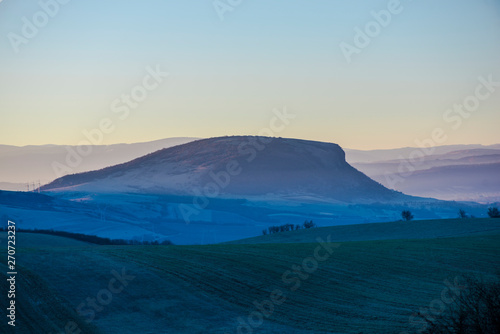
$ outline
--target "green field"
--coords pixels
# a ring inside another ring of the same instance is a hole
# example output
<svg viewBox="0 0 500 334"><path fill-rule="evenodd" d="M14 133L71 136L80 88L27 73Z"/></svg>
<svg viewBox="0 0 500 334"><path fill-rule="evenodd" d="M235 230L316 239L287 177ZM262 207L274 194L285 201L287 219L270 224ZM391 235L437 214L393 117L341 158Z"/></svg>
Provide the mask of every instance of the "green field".
<svg viewBox="0 0 500 334"><path fill-rule="evenodd" d="M404 234L404 228L412 231L421 224L421 234L415 234L418 239L375 240L381 225L320 228L260 237L243 243L202 246L93 246L64 238L18 232L17 264L18 268L18 319L15 333L65 333L64 327L72 322L85 333L239 333L262 333L398 333L403 330L413 334L418 327L412 326L408 318L421 307L426 309L435 299L440 299L446 280L453 283L455 278L466 274L493 275L500 267L500 241L499 220L477 220L477 228L458 229L456 220L445 221L397 223L403 227L396 235ZM348 240L348 233L371 241L344 241L321 247L316 239L337 241ZM258 305L274 299L272 312L258 312ZM118 292L121 282L115 278L125 273L126 286ZM1 257L1 273L6 273L5 259ZM13 333L3 320L2 332ZM432 226L436 227L434 237L426 236ZM7 291L6 279L2 279L1 290ZM452 231L457 236L441 235L445 231ZM324 261L314 261L315 251ZM82 317L75 314L79 304ZM241 320L251 327L242 327ZM89 301L95 301L95 307L90 306ZM342 237L339 228L345 229ZM5 247L4 237L0 246Z"/></svg>
<svg viewBox="0 0 500 334"><path fill-rule="evenodd" d="M276 234L271 234L229 242L228 244L283 243L297 243L314 242L318 236L331 235L332 239L337 242L356 241L381 240L412 239L425 239L492 234L500 233L500 219L482 218L472 218L470 219L452 219L430 220L419 220L407 222L397 221L393 222L335 226L296 231L285 232Z"/></svg>

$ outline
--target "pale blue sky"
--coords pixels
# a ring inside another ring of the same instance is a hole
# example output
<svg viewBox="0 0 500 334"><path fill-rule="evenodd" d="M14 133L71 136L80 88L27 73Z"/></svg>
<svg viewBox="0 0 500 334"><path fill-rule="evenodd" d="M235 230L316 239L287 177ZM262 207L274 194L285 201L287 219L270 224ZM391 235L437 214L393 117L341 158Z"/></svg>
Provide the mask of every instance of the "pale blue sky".
<svg viewBox="0 0 500 334"><path fill-rule="evenodd" d="M97 127L102 118L110 118L115 126L113 131L103 136L103 144L146 141L175 136L207 137L237 134L255 134L269 125L273 108L286 108L297 116L278 136L336 142L344 147L365 149L414 146L415 139L425 139L437 127L443 128L448 138L443 144L500 143L500 87L455 130L443 118L444 111L474 93L480 75L500 81L500 0L481 0L401 1L402 12L392 16L391 23L348 63L338 46L342 41L353 44L355 26L362 28L373 19L370 12L386 9L390 1L244 0L221 20L210 1L95 1L72 1L60 7L58 13L16 52L9 41L9 32L22 36L23 16L31 21L41 9L38 1L2 0L0 4L0 144L22 145L35 144L76 144L85 138L81 131ZM123 121L110 108L111 102L142 82L147 67L157 65L171 74Z"/></svg>

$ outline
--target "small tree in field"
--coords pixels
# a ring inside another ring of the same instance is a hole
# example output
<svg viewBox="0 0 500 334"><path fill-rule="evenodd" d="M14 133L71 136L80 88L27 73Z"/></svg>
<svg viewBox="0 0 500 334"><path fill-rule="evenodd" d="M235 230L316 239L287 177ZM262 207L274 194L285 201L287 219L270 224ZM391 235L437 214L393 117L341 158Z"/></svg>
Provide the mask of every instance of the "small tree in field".
<svg viewBox="0 0 500 334"><path fill-rule="evenodd" d="M488 216L491 218L500 218L500 212L498 208L496 207L490 207L488 210Z"/></svg>
<svg viewBox="0 0 500 334"><path fill-rule="evenodd" d="M316 227L316 225L312 220L308 221L307 220L303 223L303 227L306 229L312 228Z"/></svg>
<svg viewBox="0 0 500 334"><path fill-rule="evenodd" d="M411 221L414 217L410 211L408 210L403 210L401 215L402 215L403 220L406 221Z"/></svg>
<svg viewBox="0 0 500 334"><path fill-rule="evenodd" d="M458 214L459 218L463 219L468 218L469 218L465 210L461 209L460 209Z"/></svg>

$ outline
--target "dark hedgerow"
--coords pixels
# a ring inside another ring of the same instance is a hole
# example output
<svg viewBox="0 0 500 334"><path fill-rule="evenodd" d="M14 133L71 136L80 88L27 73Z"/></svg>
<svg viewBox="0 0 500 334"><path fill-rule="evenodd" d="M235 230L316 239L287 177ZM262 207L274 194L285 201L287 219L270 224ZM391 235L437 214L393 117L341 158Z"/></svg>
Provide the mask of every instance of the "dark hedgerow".
<svg viewBox="0 0 500 334"><path fill-rule="evenodd" d="M136 240L114 239L105 238L94 235L88 235L80 233L76 233L63 231L59 231L51 229L25 229L17 228L16 231L19 232L34 233L51 235L69 238L81 241L99 245L174 245L170 240L165 240L161 242L157 241L140 241ZM7 231L7 228L0 228L0 231Z"/></svg>
<svg viewBox="0 0 500 334"><path fill-rule="evenodd" d="M269 226L267 230L263 230L262 233L263 235L276 233L283 232L298 230L302 228L307 229L317 227L317 226L312 220L308 221L307 220L303 223L302 227L301 225L287 224L276 226Z"/></svg>

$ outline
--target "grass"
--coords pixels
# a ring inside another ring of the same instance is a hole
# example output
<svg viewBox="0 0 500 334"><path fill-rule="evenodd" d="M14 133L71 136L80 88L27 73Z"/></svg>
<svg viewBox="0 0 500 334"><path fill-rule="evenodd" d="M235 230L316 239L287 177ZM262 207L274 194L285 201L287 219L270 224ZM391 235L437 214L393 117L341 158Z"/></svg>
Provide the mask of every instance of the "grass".
<svg viewBox="0 0 500 334"><path fill-rule="evenodd" d="M0 325L1 333L58 333L67 326L75 326L81 329L84 333L93 334L102 333L96 327L86 323L81 319L67 302L58 294L58 289L44 282L42 278L29 270L23 267L21 274L16 276L16 326L12 327L6 323L11 320L4 317ZM9 290L9 286L6 280L10 277L5 273L9 271L6 265L2 263L0 265L0 290L6 294ZM10 306L6 295L0 298L0 306L4 311Z"/></svg>
<svg viewBox="0 0 500 334"><path fill-rule="evenodd" d="M423 239L473 235L489 233L500 233L500 219L482 218L471 218L469 219L451 219L429 220L418 220L407 222L398 221L394 222L361 224L324 227L295 231L276 233L229 242L227 244L281 243L295 243L316 242L316 238L331 235L333 241L343 242L350 241L382 240L405 239Z"/></svg>
<svg viewBox="0 0 500 334"><path fill-rule="evenodd" d="M95 314L89 333L98 330L103 333L237 333L238 317L248 322L248 315L257 310L253 303L269 299L272 291L278 289L286 295L286 301L274 307L274 313L252 332L260 333L398 333L403 330L414 333L416 328L409 323L409 316L421 307L428 307L433 300L439 299L447 278L450 282L458 275L469 273L480 275L493 275L500 263L500 233L486 227L495 225L493 221L481 220L481 229L473 231L467 228L464 232L466 236L428 239L352 241L343 242L333 252L329 259L319 263L318 268L304 280L292 273L286 277L293 278L293 283L282 281L283 274L313 254L318 244L310 241L319 236L326 237L334 228L322 228L292 232L301 242L292 244L285 233L266 236L266 243L198 246L87 246L72 240L56 241L58 237L26 234L17 235L30 247L20 246L18 252L19 278L24 279L36 276L37 288L27 286L27 295L39 293L58 315L42 310L27 317L34 305L31 299L19 299L21 324L52 328L64 323L60 318L72 319L74 309L88 298L96 298L100 291L107 288L115 270L119 272L124 268L129 275L135 276L121 292L112 295L112 300ZM51 300L43 291L56 292ZM49 244L40 237L56 238ZM290 290L298 280L301 285L294 291ZM439 226L436 235L448 229ZM368 237L377 235L368 229ZM23 333L21 325L16 333ZM438 226L439 222L434 222L430 226Z"/></svg>

